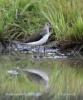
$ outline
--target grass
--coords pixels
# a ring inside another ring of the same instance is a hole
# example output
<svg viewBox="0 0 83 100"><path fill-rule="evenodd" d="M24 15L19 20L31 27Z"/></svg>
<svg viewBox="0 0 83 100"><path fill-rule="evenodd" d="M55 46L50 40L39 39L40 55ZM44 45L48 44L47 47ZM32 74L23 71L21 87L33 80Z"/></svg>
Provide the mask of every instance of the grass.
<svg viewBox="0 0 83 100"><path fill-rule="evenodd" d="M74 1L70 0L66 0L62 1L62 0L59 1L59 0L54 1L54 0L47 2L46 0L41 4L40 2L40 6L37 6L41 9L40 10L45 17L51 22L55 30L56 34L56 36L57 38L63 40L61 39L65 40L66 38L64 37L74 37L76 39L80 39L80 40L83 38L79 36L82 36L83 31L83 27L82 23L83 25L83 21L82 6L82 0L81 1L77 0L72 0Z"/></svg>
<svg viewBox="0 0 83 100"><path fill-rule="evenodd" d="M6 40L8 41L14 39L16 39L22 35L25 36L27 34L34 33L37 28L41 27L41 24L38 23L42 23L40 22L44 21L44 19L42 16L42 21L40 18L42 15L36 11L35 6L34 8L34 3L38 1L34 0L30 0L32 1L27 0L29 1L25 0L20 2L21 1L15 0L13 1L9 0L9 3L4 0L2 0L0 3L0 19L1 23L0 24L1 24L0 29L0 36L1 34L0 39L2 41L6 41Z"/></svg>
<svg viewBox="0 0 83 100"><path fill-rule="evenodd" d="M23 1L15 0L13 1L9 0L8 2L4 0L1 0L0 5L0 40L2 42L9 41L13 39L25 39L25 37L28 37L28 34L31 34L35 32L44 25L44 22L48 21L52 24L54 29L54 33L56 34L56 37L58 41L63 41L63 44L66 40L66 42L70 42L70 40L74 41L75 42L83 42L82 40L83 40L82 36L83 34L83 15L82 11L83 7L82 5L83 1L81 0L63 0L51 0L53 1L47 0L49 1L45 0L38 1L36 0L21 0Z"/></svg>

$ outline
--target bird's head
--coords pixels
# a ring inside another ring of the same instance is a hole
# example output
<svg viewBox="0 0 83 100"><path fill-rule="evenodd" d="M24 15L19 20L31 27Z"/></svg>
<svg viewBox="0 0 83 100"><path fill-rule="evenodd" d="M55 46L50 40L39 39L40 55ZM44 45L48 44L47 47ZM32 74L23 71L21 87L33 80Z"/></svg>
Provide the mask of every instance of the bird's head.
<svg viewBox="0 0 83 100"><path fill-rule="evenodd" d="M45 25L45 27L51 28L53 26L49 23L51 22L46 22Z"/></svg>

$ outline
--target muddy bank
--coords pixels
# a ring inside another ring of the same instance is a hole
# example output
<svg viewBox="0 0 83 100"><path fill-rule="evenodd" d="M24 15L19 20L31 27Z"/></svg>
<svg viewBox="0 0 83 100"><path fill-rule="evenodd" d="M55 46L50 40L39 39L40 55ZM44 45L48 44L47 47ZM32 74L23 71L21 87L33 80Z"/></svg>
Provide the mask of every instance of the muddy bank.
<svg viewBox="0 0 83 100"><path fill-rule="evenodd" d="M76 40L75 38L70 38L70 37L69 38L68 37L64 39L58 40L56 37L55 33L51 34L47 42L43 45L44 47L48 47L52 49L67 50L71 49L72 50L81 52L80 51L83 51L83 42L79 40ZM12 45L18 45L12 42L13 40L10 40L10 41L2 41L0 42L0 51L5 50L5 49L7 50L7 49L9 49L9 47L12 47ZM25 40L30 36L30 34L27 37L24 35L18 37L18 39L16 41L20 41L22 42ZM15 40L14 40L15 41ZM18 48L18 47L17 47Z"/></svg>

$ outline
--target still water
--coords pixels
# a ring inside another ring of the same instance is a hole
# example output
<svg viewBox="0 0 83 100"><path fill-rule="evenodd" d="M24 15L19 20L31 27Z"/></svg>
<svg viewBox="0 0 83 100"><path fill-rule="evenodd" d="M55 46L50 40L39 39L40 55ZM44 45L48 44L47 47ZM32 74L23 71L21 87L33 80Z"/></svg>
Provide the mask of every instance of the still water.
<svg viewBox="0 0 83 100"><path fill-rule="evenodd" d="M26 50L26 48L25 46L25 50L21 50L21 46L19 50L15 48L14 49L9 51L7 50L1 52L0 57L0 100L41 100L83 100L83 57L81 53L77 51L69 50L64 52L57 49L53 49L47 48L44 50L43 45L38 51L37 48L33 48L30 50ZM31 73L26 75L27 71L26 73L23 73L23 70L32 71ZM17 69L17 67L21 69L20 73ZM13 72L10 73L10 71L15 71L15 73ZM33 74L34 70L36 74ZM29 76L31 77L27 77L27 75ZM48 88L46 87L48 84ZM41 73L42 75L39 74Z"/></svg>

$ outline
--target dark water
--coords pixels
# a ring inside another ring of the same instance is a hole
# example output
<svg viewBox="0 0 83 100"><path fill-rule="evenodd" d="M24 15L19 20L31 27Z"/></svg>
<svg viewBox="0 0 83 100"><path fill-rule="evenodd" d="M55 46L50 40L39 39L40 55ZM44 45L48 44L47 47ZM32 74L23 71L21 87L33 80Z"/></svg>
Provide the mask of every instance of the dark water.
<svg viewBox="0 0 83 100"><path fill-rule="evenodd" d="M0 89L1 93L0 100L40 100L82 100L83 96L83 56L82 52L75 51L73 50L61 51L57 49L52 49L48 47L43 48L45 47L44 46L32 48L24 45L19 45L19 44L17 45L13 45L11 48L11 46L6 49L1 49L0 60ZM17 71L18 70L14 69L18 67L22 69L25 69L30 70L28 69L34 70L32 69L44 72L48 77L49 78L49 82L48 82L50 89L45 90L46 86L41 84L37 81L41 81L41 78L46 76L38 77L40 76L33 74L35 75L29 74L33 77L32 81L29 77L26 77L24 73L21 73L17 75L11 73L7 73L8 71L13 70ZM37 80L33 82L34 79Z"/></svg>

